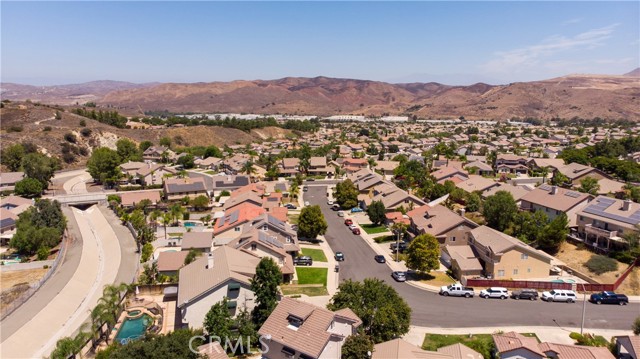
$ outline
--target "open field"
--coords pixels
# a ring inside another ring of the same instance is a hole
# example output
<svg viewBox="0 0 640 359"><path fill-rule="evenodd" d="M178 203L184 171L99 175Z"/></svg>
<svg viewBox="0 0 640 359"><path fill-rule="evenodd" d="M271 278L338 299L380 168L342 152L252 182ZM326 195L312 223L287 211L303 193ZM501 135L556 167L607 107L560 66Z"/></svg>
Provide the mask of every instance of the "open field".
<svg viewBox="0 0 640 359"><path fill-rule="evenodd" d="M22 270L4 272L0 273L0 289L3 291L12 287L15 285L20 284L27 283L27 284L39 281L46 273L49 269L40 268L36 268L38 269Z"/></svg>

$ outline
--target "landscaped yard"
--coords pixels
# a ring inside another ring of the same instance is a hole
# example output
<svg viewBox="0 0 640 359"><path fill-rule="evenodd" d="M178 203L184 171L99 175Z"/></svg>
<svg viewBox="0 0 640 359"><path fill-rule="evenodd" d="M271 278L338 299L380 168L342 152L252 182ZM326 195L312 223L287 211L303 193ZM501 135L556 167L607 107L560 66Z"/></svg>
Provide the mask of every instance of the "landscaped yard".
<svg viewBox="0 0 640 359"><path fill-rule="evenodd" d="M486 358L491 358L491 352L493 348L495 348L491 334L459 335L426 334L422 347L423 349L431 351L436 351L438 348L458 343L461 343L480 353ZM537 339L536 335L532 333L521 333L523 336L534 337Z"/></svg>
<svg viewBox="0 0 640 359"><path fill-rule="evenodd" d="M172 232L166 234L170 237L182 237L184 233L178 232L170 233Z"/></svg>
<svg viewBox="0 0 640 359"><path fill-rule="evenodd" d="M327 280L327 276L328 272L327 268L308 268L296 267L296 270L298 278L298 283L296 283L300 285L307 284L320 284L326 287Z"/></svg>
<svg viewBox="0 0 640 359"><path fill-rule="evenodd" d="M377 226L373 224L363 224L361 226L366 233L369 234L376 234L380 233L389 232L388 228L382 225Z"/></svg>
<svg viewBox="0 0 640 359"><path fill-rule="evenodd" d="M326 287L319 285L282 285L281 288L283 295L290 295L301 294L309 296L319 296L328 295L328 291L327 291Z"/></svg>
<svg viewBox="0 0 640 359"><path fill-rule="evenodd" d="M327 258L323 250L321 249L301 248L302 255L311 257L313 261L322 262L327 262Z"/></svg>
<svg viewBox="0 0 640 359"><path fill-rule="evenodd" d="M204 172L204 173L211 175L215 175L216 173L215 171L209 170Z"/></svg>
<svg viewBox="0 0 640 359"><path fill-rule="evenodd" d="M293 224L297 225L298 223L299 214L288 214L288 220L290 224L295 225Z"/></svg>
<svg viewBox="0 0 640 359"><path fill-rule="evenodd" d="M438 271L431 271L430 273L424 274L416 275L416 279L426 284L438 287L456 283L456 281L450 277L444 272Z"/></svg>

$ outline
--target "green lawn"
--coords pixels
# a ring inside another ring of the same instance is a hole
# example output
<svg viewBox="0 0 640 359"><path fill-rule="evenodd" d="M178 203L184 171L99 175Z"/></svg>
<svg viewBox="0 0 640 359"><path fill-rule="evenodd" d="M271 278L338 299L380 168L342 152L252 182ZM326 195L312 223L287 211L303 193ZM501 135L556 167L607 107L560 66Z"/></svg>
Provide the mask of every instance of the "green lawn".
<svg viewBox="0 0 640 359"><path fill-rule="evenodd" d="M166 234L170 237L182 237L184 233L178 232L176 232L172 233L170 232Z"/></svg>
<svg viewBox="0 0 640 359"><path fill-rule="evenodd" d="M395 235L383 235L382 236L378 236L373 238L376 243L383 243L394 242L397 240Z"/></svg>
<svg viewBox="0 0 640 359"><path fill-rule="evenodd" d="M283 295L288 295L303 294L309 296L321 296L328 295L328 292L325 286L314 286L286 285L282 285L281 288Z"/></svg>
<svg viewBox="0 0 640 359"><path fill-rule="evenodd" d="M366 233L369 234L374 234L386 232L390 232L388 228L382 225L377 226L372 224L363 224L361 226Z"/></svg>
<svg viewBox="0 0 640 359"><path fill-rule="evenodd" d="M327 262L327 258L323 250L321 249L301 248L302 255L311 257L313 261L323 262Z"/></svg>
<svg viewBox="0 0 640 359"><path fill-rule="evenodd" d="M211 175L215 175L216 173L215 171L209 170L204 172L204 173Z"/></svg>
<svg viewBox="0 0 640 359"><path fill-rule="evenodd" d="M297 225L298 223L298 219L300 214L288 214L288 219L289 223L293 225Z"/></svg>
<svg viewBox="0 0 640 359"><path fill-rule="evenodd" d="M461 343L480 353L486 358L491 358L491 352L495 347L491 334L460 335L451 335L431 334L427 333L422 346L423 349L431 351L436 351L438 348L458 343ZM523 335L529 337L533 337L540 341L534 333L520 333Z"/></svg>
<svg viewBox="0 0 640 359"><path fill-rule="evenodd" d="M328 272L327 268L308 268L296 267L296 270L298 278L298 285L307 284L320 284L326 287L327 280L327 276Z"/></svg>

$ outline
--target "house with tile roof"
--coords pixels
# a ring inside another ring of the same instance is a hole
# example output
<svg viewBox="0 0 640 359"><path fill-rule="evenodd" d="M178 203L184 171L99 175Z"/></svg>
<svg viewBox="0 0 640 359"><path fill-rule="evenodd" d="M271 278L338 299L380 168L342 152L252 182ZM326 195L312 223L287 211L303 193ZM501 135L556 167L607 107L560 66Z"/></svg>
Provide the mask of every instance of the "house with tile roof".
<svg viewBox="0 0 640 359"><path fill-rule="evenodd" d="M142 191L129 191L119 192L118 195L121 199L121 205L125 208L132 208L144 200L149 200L154 208L161 201L162 191L160 190L146 190Z"/></svg>
<svg viewBox="0 0 640 359"><path fill-rule="evenodd" d="M580 181L587 177L591 177L597 180L604 178L612 178L600 170L590 166L584 165L577 163L571 163L557 169L557 171L561 173L566 176L569 180L571 185L576 186L580 186Z"/></svg>
<svg viewBox="0 0 640 359"><path fill-rule="evenodd" d="M492 336L497 352L501 359L542 359L546 358L559 359L616 359L606 347L596 347L571 345L543 342L539 344L537 339L512 332L502 334L492 334Z"/></svg>
<svg viewBox="0 0 640 359"><path fill-rule="evenodd" d="M202 195L209 196L205 184L204 179L197 177L193 178L169 178L165 180L164 187L164 192L167 200L173 201L174 200L180 200L187 196L192 199Z"/></svg>
<svg viewBox="0 0 640 359"><path fill-rule="evenodd" d="M318 306L287 297L283 297L274 310L258 331L263 339L262 343L270 349L262 354L263 358L270 359L291 358L314 359L331 359L340 358L342 346L347 337L356 333L362 322L351 310L347 308L333 312Z"/></svg>
<svg viewBox="0 0 640 359"><path fill-rule="evenodd" d="M288 176L286 177L294 176L298 173L300 173L300 167L299 169L300 162L300 158L283 158L280 164L278 164L279 170L281 175Z"/></svg>
<svg viewBox="0 0 640 359"><path fill-rule="evenodd" d="M238 309L252 310L254 306L254 295L251 289L251 280L254 276L256 267L261 258L227 246L221 246L209 253L200 257L193 262L179 270L179 281L177 305L183 325L187 325L191 328L201 328L207 313L213 305L227 297L229 301L228 305L233 314Z"/></svg>
<svg viewBox="0 0 640 359"><path fill-rule="evenodd" d="M479 175L469 175L467 179L461 182L456 183L456 187L457 187L469 193L478 192L483 192L500 185L501 184L493 179L484 177Z"/></svg>
<svg viewBox="0 0 640 359"><path fill-rule="evenodd" d="M562 213L566 213L569 221L569 226L572 227L576 225L576 214L592 200L593 196L588 194L570 190L560 187L543 184L526 194L521 199L520 209L534 212L537 211L543 211L551 221Z"/></svg>
<svg viewBox="0 0 640 359"><path fill-rule="evenodd" d="M182 251L196 250L200 252L207 253L211 252L213 248L213 239L212 232L206 231L208 232L185 232L180 243Z"/></svg>
<svg viewBox="0 0 640 359"><path fill-rule="evenodd" d="M193 162L197 168L213 170L218 170L218 169L222 162L222 158L210 157L206 157L208 158L201 159L197 159Z"/></svg>
<svg viewBox="0 0 640 359"><path fill-rule="evenodd" d="M625 234L638 231L638 227L640 224L640 204L627 200L622 200L604 196L598 196L586 206L577 212L577 236L581 239L588 245L598 249L607 251L611 249L624 249L628 248L628 244L627 240L623 238Z"/></svg>
<svg viewBox="0 0 640 359"><path fill-rule="evenodd" d="M628 335L626 336L620 336L614 337L615 340L616 350L620 355L621 358L636 359L640 359L640 336L632 336Z"/></svg>
<svg viewBox="0 0 640 359"><path fill-rule="evenodd" d="M0 208L7 210L17 216L29 208L34 205L34 200L21 197L19 196L11 195L0 199Z"/></svg>
<svg viewBox="0 0 640 359"><path fill-rule="evenodd" d="M457 167L451 166L447 166L441 168L438 170L431 173L431 176L439 183L443 183L448 180L456 182L464 181L468 179L469 174L464 170Z"/></svg>
<svg viewBox="0 0 640 359"><path fill-rule="evenodd" d="M528 167L526 166L528 159L523 156L511 154L506 154L502 153L497 155L495 165L497 173L511 173L515 174L522 173L526 174L528 171Z"/></svg>
<svg viewBox="0 0 640 359"><path fill-rule="evenodd" d="M13 191L15 187L15 184L25 178L24 172L2 172L0 175L0 191L4 192L5 191Z"/></svg>
<svg viewBox="0 0 640 359"><path fill-rule="evenodd" d="M494 175L494 171L492 167L488 164L486 162L476 161L478 160L471 162L470 162L464 165L464 169L468 171L470 173L477 174L483 176L492 176Z"/></svg>
<svg viewBox="0 0 640 359"><path fill-rule="evenodd" d="M242 226L252 220L267 212L262 208L249 203L243 203L224 212L224 216L218 219L215 224L213 229L215 245L223 245L240 236L242 232Z"/></svg>
<svg viewBox="0 0 640 359"><path fill-rule="evenodd" d="M472 229L478 226L475 222L471 221L466 218L461 216L441 205L430 206L428 205L423 205L412 210L407 213L411 221L409 231L415 235L426 233L430 234L437 238L441 246L448 245L462 245L466 244L465 238L467 233Z"/></svg>
<svg viewBox="0 0 640 359"><path fill-rule="evenodd" d="M169 276L174 276L178 275L178 271L184 266L185 259L188 254L188 251L163 251L158 254L157 262L158 274Z"/></svg>
<svg viewBox="0 0 640 359"><path fill-rule="evenodd" d="M327 165L327 161L326 157L311 157L309 160L309 167L307 171L309 175L332 175L335 171L333 167Z"/></svg>

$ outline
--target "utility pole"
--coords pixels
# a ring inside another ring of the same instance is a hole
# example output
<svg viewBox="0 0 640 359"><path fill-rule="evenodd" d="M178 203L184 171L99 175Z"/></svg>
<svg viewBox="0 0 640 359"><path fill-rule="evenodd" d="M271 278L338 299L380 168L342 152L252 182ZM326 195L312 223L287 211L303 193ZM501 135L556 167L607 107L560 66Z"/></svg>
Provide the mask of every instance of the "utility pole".
<svg viewBox="0 0 640 359"><path fill-rule="evenodd" d="M399 237L400 231L398 230L396 230L396 239L397 237L396 246L396 262L399 262Z"/></svg>
<svg viewBox="0 0 640 359"><path fill-rule="evenodd" d="M583 335L584 324L585 320L586 304L587 300L586 299L586 292L584 284L582 284L583 290L583 309L582 314L581 327L580 334Z"/></svg>

